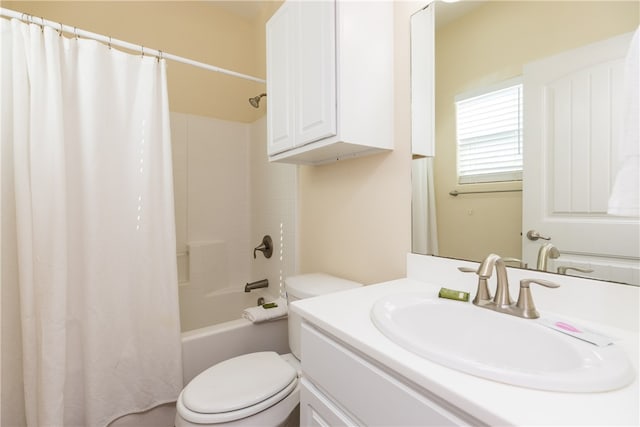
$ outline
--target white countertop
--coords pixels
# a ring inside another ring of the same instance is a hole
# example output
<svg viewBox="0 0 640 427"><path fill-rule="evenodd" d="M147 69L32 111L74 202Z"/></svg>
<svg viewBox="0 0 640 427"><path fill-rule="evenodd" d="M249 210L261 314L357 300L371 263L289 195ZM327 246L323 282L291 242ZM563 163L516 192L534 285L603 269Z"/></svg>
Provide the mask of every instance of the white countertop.
<svg viewBox="0 0 640 427"><path fill-rule="evenodd" d="M601 393L566 393L542 391L513 386L465 374L429 361L398 346L379 332L370 319L370 309L377 300L387 295L408 292L417 292L431 294L436 298L440 286L407 278L294 302L290 307L306 320L416 384L432 392L474 417L490 425L640 425L640 384L638 378L638 333L583 321L578 324L619 339L614 345L622 346L636 371L636 377L633 383L622 389ZM477 331L488 334L492 331Z"/></svg>

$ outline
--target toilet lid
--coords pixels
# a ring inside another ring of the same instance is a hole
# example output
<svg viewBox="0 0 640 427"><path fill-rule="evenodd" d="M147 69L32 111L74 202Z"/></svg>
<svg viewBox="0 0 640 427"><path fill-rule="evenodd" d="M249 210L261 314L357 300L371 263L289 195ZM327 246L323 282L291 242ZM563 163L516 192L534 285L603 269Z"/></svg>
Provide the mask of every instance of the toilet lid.
<svg viewBox="0 0 640 427"><path fill-rule="evenodd" d="M297 377L296 370L275 352L258 352L243 355L218 363L195 377L185 388L182 393L182 402L187 409L194 412L205 414L215 414L235 411L253 406L270 398L289 386Z"/></svg>

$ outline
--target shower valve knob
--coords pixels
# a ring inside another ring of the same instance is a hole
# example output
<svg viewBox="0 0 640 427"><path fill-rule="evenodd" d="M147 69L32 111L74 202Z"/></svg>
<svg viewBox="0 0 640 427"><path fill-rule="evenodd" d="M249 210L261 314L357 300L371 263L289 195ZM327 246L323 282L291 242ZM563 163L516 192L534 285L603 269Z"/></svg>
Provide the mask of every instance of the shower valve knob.
<svg viewBox="0 0 640 427"><path fill-rule="evenodd" d="M269 235L265 235L262 240L262 243L253 250L253 254L254 260L256 257L256 252L259 251L263 252L265 258L269 258L272 256L273 250L273 243L271 238Z"/></svg>

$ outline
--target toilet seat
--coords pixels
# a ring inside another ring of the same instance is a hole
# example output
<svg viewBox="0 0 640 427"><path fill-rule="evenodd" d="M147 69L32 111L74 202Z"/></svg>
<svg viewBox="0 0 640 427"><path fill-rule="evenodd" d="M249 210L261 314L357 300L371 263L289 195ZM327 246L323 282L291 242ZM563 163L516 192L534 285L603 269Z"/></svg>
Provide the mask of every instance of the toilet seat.
<svg viewBox="0 0 640 427"><path fill-rule="evenodd" d="M298 380L296 370L275 352L259 352L239 356L222 362L201 373L186 386L178 398L177 407L180 416L191 423L210 424L228 422L251 416L276 404L290 394L296 388Z"/></svg>

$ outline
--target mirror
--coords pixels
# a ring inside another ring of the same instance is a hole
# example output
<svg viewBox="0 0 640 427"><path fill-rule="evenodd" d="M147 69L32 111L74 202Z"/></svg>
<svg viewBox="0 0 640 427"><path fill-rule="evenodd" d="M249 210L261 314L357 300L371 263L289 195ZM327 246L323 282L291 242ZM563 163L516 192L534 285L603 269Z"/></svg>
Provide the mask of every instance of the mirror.
<svg viewBox="0 0 640 427"><path fill-rule="evenodd" d="M522 75L526 64L630 32L638 28L640 12L638 2L610 1L467 1L448 3L436 1L435 9L435 158L414 158L412 168L413 196L413 252L476 261L481 261L488 253L496 253L506 258L523 259L522 239L523 227L523 181L458 184L457 172L454 98L458 95L493 86ZM617 257L635 267L635 272L623 279L600 270L592 274L570 269L564 273L640 285L638 270L640 262L635 253ZM560 258L550 259L548 271L554 272L567 258L559 244ZM529 261L527 268L536 268L538 263ZM591 233L589 227L584 224L584 235ZM626 218L628 222L638 223L638 218ZM547 242L538 239L536 248ZM420 41L412 39L412 46ZM458 197L449 193L458 191ZM521 266L517 262L509 265Z"/></svg>

